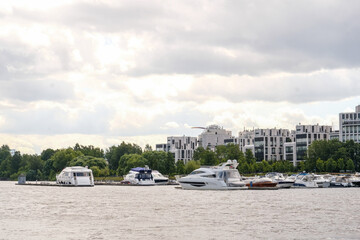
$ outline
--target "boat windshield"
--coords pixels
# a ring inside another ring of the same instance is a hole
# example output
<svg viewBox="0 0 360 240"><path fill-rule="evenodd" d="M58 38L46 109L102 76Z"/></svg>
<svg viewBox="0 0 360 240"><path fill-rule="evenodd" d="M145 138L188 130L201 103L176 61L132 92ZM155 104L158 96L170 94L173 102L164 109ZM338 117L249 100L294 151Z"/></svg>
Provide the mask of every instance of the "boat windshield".
<svg viewBox="0 0 360 240"><path fill-rule="evenodd" d="M227 173L227 178L240 178L240 175L238 171L236 170L229 170L231 171L226 171Z"/></svg>
<svg viewBox="0 0 360 240"><path fill-rule="evenodd" d="M88 172L78 172L74 173L74 177L76 175L77 176L81 176L79 177L86 176L90 176Z"/></svg>
<svg viewBox="0 0 360 240"><path fill-rule="evenodd" d="M197 174L206 173L204 171L196 170L192 172L188 175L192 175Z"/></svg>
<svg viewBox="0 0 360 240"><path fill-rule="evenodd" d="M152 179L152 177L151 173L139 173L138 175L138 179Z"/></svg>

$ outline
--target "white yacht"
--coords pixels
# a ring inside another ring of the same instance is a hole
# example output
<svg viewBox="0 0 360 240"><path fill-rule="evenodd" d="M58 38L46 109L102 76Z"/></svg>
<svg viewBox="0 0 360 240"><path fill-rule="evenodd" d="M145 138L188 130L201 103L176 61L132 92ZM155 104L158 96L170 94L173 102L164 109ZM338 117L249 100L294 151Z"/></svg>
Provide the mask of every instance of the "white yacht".
<svg viewBox="0 0 360 240"><path fill-rule="evenodd" d="M72 167L67 167L61 171L61 173L56 176L56 181L57 185L66 186L94 186L94 180L92 170L87 167L78 166L74 166Z"/></svg>
<svg viewBox="0 0 360 240"><path fill-rule="evenodd" d="M314 175L314 180L320 189L321 188L326 188L330 186L330 180L326 178L322 175Z"/></svg>
<svg viewBox="0 0 360 240"><path fill-rule="evenodd" d="M356 173L349 178L349 179L353 186L356 187L360 187L360 173Z"/></svg>
<svg viewBox="0 0 360 240"><path fill-rule="evenodd" d="M277 187L282 188L290 188L294 185L295 181L295 179L287 178L286 179L282 173L272 172L270 172L265 175L265 177L270 178L272 181L277 182Z"/></svg>
<svg viewBox="0 0 360 240"><path fill-rule="evenodd" d="M314 188L318 188L318 186L314 179L315 178L313 174L301 173L302 174L298 174L295 180L294 187L299 187Z"/></svg>
<svg viewBox="0 0 360 240"><path fill-rule="evenodd" d="M168 184L169 180L170 179L164 176L158 171L156 170L152 170L152 174L151 172L153 178L156 185L164 185Z"/></svg>
<svg viewBox="0 0 360 240"><path fill-rule="evenodd" d="M124 178L123 184L124 183L125 183L137 185L155 185L155 182L152 174L152 170L145 166L144 168L140 167L134 168L132 168L129 172Z"/></svg>
<svg viewBox="0 0 360 240"><path fill-rule="evenodd" d="M228 161L217 166L209 167L202 167L195 170L187 176L179 178L178 181L183 189L187 189L198 190L200 189L205 190L238 190L247 189L244 182L243 182L239 173L237 169L238 164L236 160L228 160Z"/></svg>
<svg viewBox="0 0 360 240"><path fill-rule="evenodd" d="M348 176L333 176L330 182L330 187L352 187L353 185L351 181L350 182L350 177Z"/></svg>

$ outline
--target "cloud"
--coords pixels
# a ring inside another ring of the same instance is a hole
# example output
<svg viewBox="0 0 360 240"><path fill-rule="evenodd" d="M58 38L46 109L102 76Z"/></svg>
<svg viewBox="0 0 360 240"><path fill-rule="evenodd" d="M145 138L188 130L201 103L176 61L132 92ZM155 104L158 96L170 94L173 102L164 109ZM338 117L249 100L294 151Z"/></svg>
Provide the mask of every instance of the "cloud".
<svg viewBox="0 0 360 240"><path fill-rule="evenodd" d="M175 1L167 5L160 1L63 1L5 2L0 5L0 132L8 136L22 136L27 142L15 142L16 147L38 150L40 146L45 146L41 138L56 142L59 146L85 139L88 134L92 141L103 145L127 139L143 142L142 137L153 143L159 136L174 135L197 135L198 131L189 126L204 126L215 123L232 130L234 134L245 127L277 128L293 128L298 122L328 124L335 121L337 113L358 104L360 57L358 49L360 26L360 2L316 1L287 2L281 1L202 1ZM56 140L55 136L65 140Z"/></svg>
<svg viewBox="0 0 360 240"><path fill-rule="evenodd" d="M175 128L179 128L179 124L175 122L167 122L164 127L161 127L161 129L168 130L166 129Z"/></svg>

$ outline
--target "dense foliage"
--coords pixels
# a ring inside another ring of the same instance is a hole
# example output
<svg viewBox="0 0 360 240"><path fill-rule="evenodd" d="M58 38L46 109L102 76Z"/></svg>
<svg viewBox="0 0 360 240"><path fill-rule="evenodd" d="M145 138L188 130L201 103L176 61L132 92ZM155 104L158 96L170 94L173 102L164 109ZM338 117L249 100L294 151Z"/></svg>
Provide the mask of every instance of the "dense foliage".
<svg viewBox="0 0 360 240"><path fill-rule="evenodd" d="M194 155L194 160L190 161L185 164L181 161L175 162L173 154L159 151L154 151L148 144L143 151L139 145L123 142L117 146L112 146L104 152L102 149L92 146L84 146L77 144L75 146L64 149L44 149L40 155L34 154L22 154L18 151L12 154L8 145L1 146L0 151L0 179L11 179L15 180L21 174L25 174L28 180L54 180L57 173L67 166L87 166L93 170L94 176L121 176L126 174L131 168L148 165L151 169L155 169L166 175L187 174L203 165L211 166L219 164L230 159L236 159L239 163L238 169L241 174L258 173L264 173L273 171L280 172L306 171L313 172L326 172L359 171L360 159L360 144L350 141L343 143L337 140L326 141L320 140L312 143L308 150L306 161L300 162L296 168L288 161L266 161L256 162L252 152L249 150L244 153L240 151L238 146L233 144L219 146L213 151L200 147L195 150Z"/></svg>
<svg viewBox="0 0 360 240"><path fill-rule="evenodd" d="M330 172L353 171L359 171L360 155L360 144L355 142L351 140L344 143L339 141L335 139L330 141L322 140L315 141L309 146L308 150L308 154L306 160L302 165L302 170L308 171L323 172Z"/></svg>

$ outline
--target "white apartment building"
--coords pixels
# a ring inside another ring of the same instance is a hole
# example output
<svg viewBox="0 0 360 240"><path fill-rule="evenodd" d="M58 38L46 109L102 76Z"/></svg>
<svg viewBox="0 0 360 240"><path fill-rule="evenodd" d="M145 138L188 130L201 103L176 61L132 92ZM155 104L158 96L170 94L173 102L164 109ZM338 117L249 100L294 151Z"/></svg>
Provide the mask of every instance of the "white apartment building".
<svg viewBox="0 0 360 240"><path fill-rule="evenodd" d="M296 166L297 164L296 146L296 142L285 142L284 145L284 160L286 160L292 162L293 166Z"/></svg>
<svg viewBox="0 0 360 240"><path fill-rule="evenodd" d="M224 145L231 142L229 139L234 139L234 143L237 140L231 135L231 131L228 131L217 125L211 125L204 129L204 131L198 136L199 142L199 146L200 146L206 149L208 148L214 151L216 146L220 145Z"/></svg>
<svg viewBox="0 0 360 240"><path fill-rule="evenodd" d="M332 127L323 125L324 126L322 126L318 124L316 125L296 125L296 133L295 137L296 141L296 161L298 162L305 159L306 153L307 155L307 150L309 146L313 141L318 140L330 140L330 134L332 131Z"/></svg>
<svg viewBox="0 0 360 240"><path fill-rule="evenodd" d="M339 140L343 142L345 142L349 140L352 140L358 143L360 143L360 105L359 105L355 107L355 112L339 113Z"/></svg>
<svg viewBox="0 0 360 240"><path fill-rule="evenodd" d="M169 136L171 137L167 137L167 143L165 144L156 144L156 151L162 151L169 152L173 153L176 162L180 160L184 162L184 164L193 159L194 151L197 147L197 139L196 137L184 136Z"/></svg>
<svg viewBox="0 0 360 240"><path fill-rule="evenodd" d="M266 129L244 130L243 132L239 132L239 146L241 151L244 152L248 149L252 150L257 161L268 160L281 160L285 159L284 154L284 143L294 141L293 133L287 129Z"/></svg>

